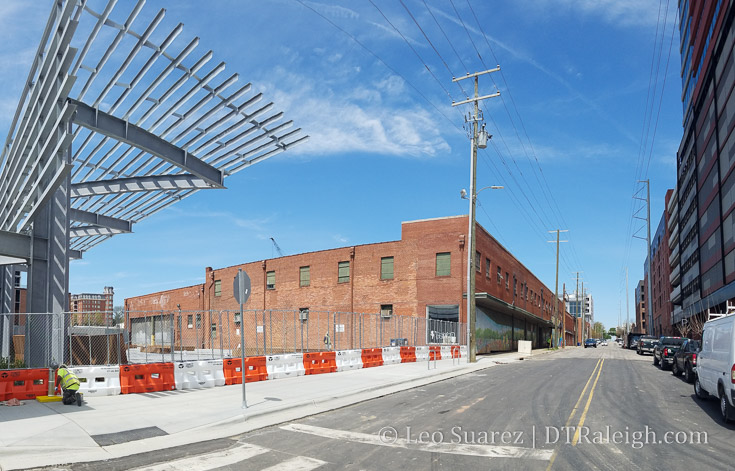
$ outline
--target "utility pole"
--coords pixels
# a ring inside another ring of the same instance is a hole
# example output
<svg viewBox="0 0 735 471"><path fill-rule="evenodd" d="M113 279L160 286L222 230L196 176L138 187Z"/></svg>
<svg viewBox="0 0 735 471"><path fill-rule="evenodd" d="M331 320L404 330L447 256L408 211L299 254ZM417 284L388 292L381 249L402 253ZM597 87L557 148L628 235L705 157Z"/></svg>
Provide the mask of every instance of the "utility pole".
<svg viewBox="0 0 735 471"><path fill-rule="evenodd" d="M556 265L555 298L553 319L552 340L552 345L556 344L557 348L559 346L558 343L556 330L559 325L558 322L558 281L559 259L559 246L560 242L568 242L568 240L560 241L560 232L568 232L568 230L562 230L558 229L556 230L548 231L550 234L556 232L557 237L555 243L556 241ZM555 241L546 241L552 243Z"/></svg>
<svg viewBox="0 0 735 471"><path fill-rule="evenodd" d="M499 96L499 92L490 95L478 96L478 78L482 75L500 70L499 65L496 68L452 79L453 83L469 78L474 78L474 97L458 102L453 102L451 106L456 106L469 103L474 103L474 113L466 120L472 124L471 148L470 185L469 235L470 239L470 245L467 254L468 259L467 268L467 326L468 362L472 363L476 362L475 328L476 309L475 302L475 234L476 216L475 211L476 195L476 179L477 147L484 148L489 137L483 126L478 134L478 122L483 119L479 114L479 101Z"/></svg>
<svg viewBox="0 0 735 471"><path fill-rule="evenodd" d="M626 288L626 316L625 337L624 342L627 342L627 338L629 326L629 299L628 272L628 268L626 265L626 276L625 280Z"/></svg>
<svg viewBox="0 0 735 471"><path fill-rule="evenodd" d="M634 195L634 199L645 201L647 210L645 219L637 216L633 217L646 221L647 235L645 239L634 234L633 237L647 241L647 252L646 269L648 273L646 287L646 307L648 319L647 325L645 333L650 334L651 332L653 322L652 320L653 316L651 299L652 291L652 278L651 239L650 229L651 225L650 218L650 180L642 180L638 183L646 183L646 199Z"/></svg>

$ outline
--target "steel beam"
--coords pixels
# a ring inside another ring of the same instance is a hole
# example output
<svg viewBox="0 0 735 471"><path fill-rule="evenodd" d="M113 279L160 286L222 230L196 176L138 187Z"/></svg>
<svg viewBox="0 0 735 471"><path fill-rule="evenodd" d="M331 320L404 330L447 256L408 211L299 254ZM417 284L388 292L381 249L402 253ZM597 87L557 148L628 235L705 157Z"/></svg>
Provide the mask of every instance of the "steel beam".
<svg viewBox="0 0 735 471"><path fill-rule="evenodd" d="M79 226L70 228L69 235L70 238L74 238L91 236L108 235L114 235L122 233L131 232L129 231L119 230L105 227L93 226Z"/></svg>
<svg viewBox="0 0 735 471"><path fill-rule="evenodd" d="M0 256L10 257L27 261L31 258L31 243L32 239L29 235L5 231L0 231ZM42 257L45 261L43 250L45 246L44 242L38 239L33 240L34 246L35 258Z"/></svg>
<svg viewBox="0 0 735 471"><path fill-rule="evenodd" d="M125 143L164 160L178 167L203 179L215 187L223 188L224 176L223 172L154 134L126 121L96 109L77 100L69 99L68 101L77 107L72 119L74 123L96 132Z"/></svg>
<svg viewBox="0 0 735 471"><path fill-rule="evenodd" d="M132 232L132 228L133 222L128 220L117 218L96 213L77 209L70 209L70 219L73 221L81 222L92 225L117 230L121 232Z"/></svg>
<svg viewBox="0 0 735 471"><path fill-rule="evenodd" d="M225 188L222 186L215 187L204 180L193 175L160 175L158 176L150 176L123 178L89 182L76 183L71 185L71 198L98 196L113 194L152 191L167 191L200 189Z"/></svg>

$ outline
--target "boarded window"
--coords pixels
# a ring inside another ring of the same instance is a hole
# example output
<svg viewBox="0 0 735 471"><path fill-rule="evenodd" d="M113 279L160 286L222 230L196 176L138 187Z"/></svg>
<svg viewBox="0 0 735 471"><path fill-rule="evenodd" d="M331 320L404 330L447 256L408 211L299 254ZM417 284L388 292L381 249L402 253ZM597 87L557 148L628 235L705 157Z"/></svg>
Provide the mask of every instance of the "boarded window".
<svg viewBox="0 0 735 471"><path fill-rule="evenodd" d="M266 273L266 288L269 290L274 290L275 288L276 278L275 271L270 271Z"/></svg>
<svg viewBox="0 0 735 471"><path fill-rule="evenodd" d="M490 259L486 258L485 261L485 274L486 278L490 278L491 263Z"/></svg>
<svg viewBox="0 0 735 471"><path fill-rule="evenodd" d="M450 276L451 272L450 268L451 266L451 253L436 253L436 276Z"/></svg>
<svg viewBox="0 0 735 471"><path fill-rule="evenodd" d="M300 286L302 287L309 286L310 284L310 267L308 266L302 266L304 267L300 267Z"/></svg>
<svg viewBox="0 0 735 471"><path fill-rule="evenodd" d="M481 253L478 251L476 251L475 254L475 270L478 272L482 271L481 270L482 265L481 258Z"/></svg>
<svg viewBox="0 0 735 471"><path fill-rule="evenodd" d="M394 257L382 257L381 260L381 279L385 280L394 278Z"/></svg>
<svg viewBox="0 0 735 471"><path fill-rule="evenodd" d="M348 261L338 262L338 283L344 283L349 282L350 278L350 262Z"/></svg>

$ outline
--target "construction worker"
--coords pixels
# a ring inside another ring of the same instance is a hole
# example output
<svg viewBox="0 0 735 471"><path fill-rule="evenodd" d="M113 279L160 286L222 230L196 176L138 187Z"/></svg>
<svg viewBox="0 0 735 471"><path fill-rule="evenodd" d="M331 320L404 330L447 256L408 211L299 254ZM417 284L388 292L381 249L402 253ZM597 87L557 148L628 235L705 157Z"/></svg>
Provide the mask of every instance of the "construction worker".
<svg viewBox="0 0 735 471"><path fill-rule="evenodd" d="M62 402L66 405L70 405L75 403L80 407L82 404L82 399L81 395L78 391L80 386L79 380L75 374L69 370L66 365L62 364L57 370L56 387L60 386L63 392Z"/></svg>

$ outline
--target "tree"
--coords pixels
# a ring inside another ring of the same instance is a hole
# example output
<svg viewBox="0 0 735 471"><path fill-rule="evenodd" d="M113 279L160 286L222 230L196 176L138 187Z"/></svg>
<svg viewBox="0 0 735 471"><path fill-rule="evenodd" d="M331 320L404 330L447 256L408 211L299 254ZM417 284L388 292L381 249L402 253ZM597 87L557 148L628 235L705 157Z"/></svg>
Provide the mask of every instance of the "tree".
<svg viewBox="0 0 735 471"><path fill-rule="evenodd" d="M604 325L600 322L595 322L593 325L592 330L593 334L591 335L595 338L603 338L605 329L604 330Z"/></svg>
<svg viewBox="0 0 735 471"><path fill-rule="evenodd" d="M113 309L113 325L118 325L124 322L124 307L122 306L115 306Z"/></svg>

